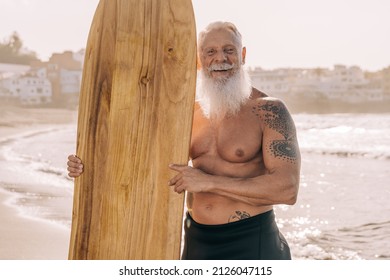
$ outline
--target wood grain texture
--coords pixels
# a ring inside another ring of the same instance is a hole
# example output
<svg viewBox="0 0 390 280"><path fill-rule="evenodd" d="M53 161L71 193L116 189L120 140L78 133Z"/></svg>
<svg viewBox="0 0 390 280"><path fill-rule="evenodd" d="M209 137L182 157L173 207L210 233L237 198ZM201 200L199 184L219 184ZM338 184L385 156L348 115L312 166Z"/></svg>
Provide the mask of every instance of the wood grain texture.
<svg viewBox="0 0 390 280"><path fill-rule="evenodd" d="M195 24L191 0L100 0L91 27L87 45L79 107L77 142L77 153L84 163L84 173L75 182L73 214L69 255L69 259L179 259L184 197L174 193L168 185L168 180L175 174L168 169L169 162L187 164L191 133L196 77L196 37Z"/></svg>

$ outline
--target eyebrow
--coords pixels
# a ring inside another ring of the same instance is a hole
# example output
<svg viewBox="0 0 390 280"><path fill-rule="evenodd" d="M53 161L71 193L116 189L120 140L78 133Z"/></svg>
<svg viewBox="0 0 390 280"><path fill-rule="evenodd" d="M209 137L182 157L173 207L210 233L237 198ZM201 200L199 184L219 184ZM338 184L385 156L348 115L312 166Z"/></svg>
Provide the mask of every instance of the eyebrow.
<svg viewBox="0 0 390 280"><path fill-rule="evenodd" d="M221 47L223 49L227 48L231 48L238 49L237 46L236 46L233 44L227 44ZM209 47L203 47L202 50L216 49L219 47L211 46Z"/></svg>

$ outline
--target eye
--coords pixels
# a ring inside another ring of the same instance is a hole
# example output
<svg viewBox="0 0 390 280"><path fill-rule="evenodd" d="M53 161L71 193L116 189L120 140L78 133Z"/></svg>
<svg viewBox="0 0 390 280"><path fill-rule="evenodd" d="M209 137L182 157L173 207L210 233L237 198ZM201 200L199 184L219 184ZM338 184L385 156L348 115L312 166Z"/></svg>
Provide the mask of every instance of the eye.
<svg viewBox="0 0 390 280"><path fill-rule="evenodd" d="M229 48L225 49L225 52L228 54L235 54L235 52L236 52L234 48Z"/></svg>
<svg viewBox="0 0 390 280"><path fill-rule="evenodd" d="M214 49L210 49L206 51L206 54L210 56L214 54L215 54L215 50Z"/></svg>

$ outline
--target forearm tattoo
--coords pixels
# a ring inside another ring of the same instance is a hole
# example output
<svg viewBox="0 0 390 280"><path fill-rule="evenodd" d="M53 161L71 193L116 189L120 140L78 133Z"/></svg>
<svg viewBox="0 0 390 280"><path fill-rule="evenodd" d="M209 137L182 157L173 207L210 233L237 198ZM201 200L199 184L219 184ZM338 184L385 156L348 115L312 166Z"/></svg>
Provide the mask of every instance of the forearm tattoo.
<svg viewBox="0 0 390 280"><path fill-rule="evenodd" d="M237 211L239 210L235 211L235 213L230 216L228 222L233 222L245 219L251 217L250 214L244 211Z"/></svg>
<svg viewBox="0 0 390 280"><path fill-rule="evenodd" d="M268 127L276 131L282 135L284 139L280 140L274 140L269 144L268 149L274 156L281 159L292 163L296 163L298 152L296 138L296 133L294 123L286 107L282 105L277 105L273 102L268 101L264 104L253 107L252 112L258 116Z"/></svg>

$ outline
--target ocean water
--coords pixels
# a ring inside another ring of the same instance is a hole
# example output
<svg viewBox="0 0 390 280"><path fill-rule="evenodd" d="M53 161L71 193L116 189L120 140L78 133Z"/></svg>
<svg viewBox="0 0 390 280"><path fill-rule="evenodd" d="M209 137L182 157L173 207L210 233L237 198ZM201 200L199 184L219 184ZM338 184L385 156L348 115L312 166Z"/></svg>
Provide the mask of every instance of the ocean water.
<svg viewBox="0 0 390 280"><path fill-rule="evenodd" d="M300 188L298 202L293 206L275 206L280 228L290 243L294 258L299 259L390 259L390 182L390 114L351 114L309 115L303 114L293 116L296 123L302 156L302 167Z"/></svg>
<svg viewBox="0 0 390 280"><path fill-rule="evenodd" d="M297 128L302 157L301 184L297 203L293 206L279 205L275 206L277 221L291 248L293 259L390 259L390 170L390 114L299 114L293 115ZM38 219L57 224L70 231L73 190L73 181L67 177L66 164L67 156L75 151L76 124L47 127L33 131L26 131L14 138L0 139L0 167L3 171L0 180L0 185L3 191L13 192L13 196L7 203L19 210L21 215L33 219Z"/></svg>
<svg viewBox="0 0 390 280"><path fill-rule="evenodd" d="M76 130L75 125L60 125L51 127L46 126L39 129L30 130L27 128L22 134L9 138L0 138L0 190L10 192L14 195L6 202L9 206L16 207L20 215L27 218L39 220L47 222L70 229L73 198L73 180L67 176L66 163L68 155L75 152Z"/></svg>

